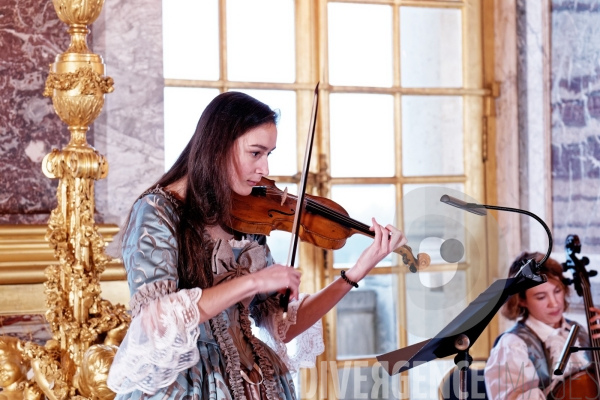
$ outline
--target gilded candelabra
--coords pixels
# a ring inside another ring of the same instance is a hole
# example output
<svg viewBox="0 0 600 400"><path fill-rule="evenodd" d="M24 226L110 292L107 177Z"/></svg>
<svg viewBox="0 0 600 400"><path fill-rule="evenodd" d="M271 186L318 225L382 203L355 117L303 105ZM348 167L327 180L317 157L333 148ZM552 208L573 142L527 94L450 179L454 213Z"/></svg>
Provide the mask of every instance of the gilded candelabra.
<svg viewBox="0 0 600 400"><path fill-rule="evenodd" d="M94 181L107 177L108 169L107 159L87 143L86 136L89 126L99 116L104 103L104 95L113 91L113 80L105 75L105 67L100 56L91 52L87 45L88 26L97 19L105 0L53 0L54 7L61 21L69 26L68 32L71 36L70 47L63 53L56 56L45 85L44 96L51 97L56 112L71 133L70 142L61 150L53 149L43 160L42 167L44 174L50 178L58 178L57 207L51 213L46 236L59 263L46 269L47 318L54 337L44 346L26 342L19 342L13 346L22 352L21 362L33 370L33 379L10 383L28 399L40 398L42 394L52 400L71 398L87 399L111 399L115 396L105 385L106 375L116 348L122 339L129 325L129 317L122 305L113 305L100 297L100 276L109 260L104 250L105 244L94 223Z"/></svg>

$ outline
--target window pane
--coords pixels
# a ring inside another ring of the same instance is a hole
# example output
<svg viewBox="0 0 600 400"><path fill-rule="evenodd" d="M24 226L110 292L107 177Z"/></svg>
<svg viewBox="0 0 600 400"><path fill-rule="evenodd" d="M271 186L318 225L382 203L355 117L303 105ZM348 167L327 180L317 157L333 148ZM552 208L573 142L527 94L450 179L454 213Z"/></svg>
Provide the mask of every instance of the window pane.
<svg viewBox="0 0 600 400"><path fill-rule="evenodd" d="M466 272L462 270L454 273L452 277L448 279L449 272L420 272L416 274L406 274L406 292L407 328L409 345L434 337L468 305L467 298ZM429 282L438 283L446 281L446 283L435 286L426 286L420 279L425 274L430 276L425 279Z"/></svg>
<svg viewBox="0 0 600 400"><path fill-rule="evenodd" d="M394 176L394 162L393 97L389 95L365 94L344 94L330 94L331 170L332 177L363 177Z"/></svg>
<svg viewBox="0 0 600 400"><path fill-rule="evenodd" d="M449 175L462 175L464 171L463 148L463 98L458 96L402 96L402 167L404 176Z"/></svg>
<svg viewBox="0 0 600 400"><path fill-rule="evenodd" d="M392 351L397 349L397 338L395 298L397 291L397 275L373 275L365 277L361 282L359 289L350 291L336 306L337 322L336 328L337 336L337 358L352 358L372 356Z"/></svg>
<svg viewBox="0 0 600 400"><path fill-rule="evenodd" d="M165 130L164 136L165 156L165 170L169 169L179 156L181 152L185 147L194 133L199 119L206 106L220 93L218 89L164 87L164 104L165 112L164 116Z"/></svg>
<svg viewBox="0 0 600 400"><path fill-rule="evenodd" d="M329 70L330 82L334 85L369 86L390 87L392 82L392 8L388 6L358 4L328 3L328 28Z"/></svg>
<svg viewBox="0 0 600 400"><path fill-rule="evenodd" d="M385 225L390 224L395 224L396 200L394 185L333 185L331 191L331 198L345 209L351 218L366 225L371 226L371 218L375 217L378 223ZM360 234L356 234L348 239L344 247L338 250L334 251L334 268L348 268L354 265L363 250L369 246L372 242L371 238ZM391 265L392 261L392 255L388 255L379 265Z"/></svg>
<svg viewBox="0 0 600 400"><path fill-rule="evenodd" d="M227 0L227 43L228 65L228 79L235 81L273 82L295 82L295 41L294 0Z"/></svg>
<svg viewBox="0 0 600 400"><path fill-rule="evenodd" d="M457 9L414 7L400 7L401 78L403 87L462 87L462 36L461 11Z"/></svg>
<svg viewBox="0 0 600 400"><path fill-rule="evenodd" d="M277 127L278 132L276 149L269 157L269 175L276 176L289 175L293 175L297 172L296 119L296 95L294 91L272 90L261 90L231 89L236 91L243 92L253 97L266 104L274 110L279 111L280 117Z"/></svg>
<svg viewBox="0 0 600 400"><path fill-rule="evenodd" d="M445 194L469 203L479 202L463 193L461 184L447 184L443 185L406 185L400 206L403 210L405 233L411 246L421 252L426 252L431 256L433 263L440 264L445 267L445 271L430 272L426 269L416 274L406 274L406 287L407 330L410 345L425 339L433 337L467 306L470 291L477 286L478 279L486 279L482 272L485 268L486 226L490 226L493 219L491 213L484 217L470 213L440 201L441 197ZM448 250L447 243L460 244L461 251L456 258L449 256L454 252ZM465 262L468 268L470 287L466 285L466 269L458 269L458 262ZM430 248L436 244L441 246L437 248ZM473 298L480 293L471 293Z"/></svg>
<svg viewBox="0 0 600 400"><path fill-rule="evenodd" d="M189 0L168 0L163 2L163 62L165 78L178 79L219 80L219 51L218 0L205 0L201 1Z"/></svg>

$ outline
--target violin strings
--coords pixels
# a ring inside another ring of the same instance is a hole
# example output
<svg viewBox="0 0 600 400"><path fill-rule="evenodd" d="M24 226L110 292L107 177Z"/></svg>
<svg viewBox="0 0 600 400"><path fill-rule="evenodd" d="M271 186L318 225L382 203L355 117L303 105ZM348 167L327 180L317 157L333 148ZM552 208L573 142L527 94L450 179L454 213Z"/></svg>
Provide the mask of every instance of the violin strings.
<svg viewBox="0 0 600 400"><path fill-rule="evenodd" d="M327 216L331 216L340 220L346 223L346 224L359 230L368 230L368 226L353 219L343 214L324 206L317 202L313 200L306 198L307 205ZM281 197L280 191L276 190L271 190L267 189L267 193ZM292 195L287 195L290 197L297 197Z"/></svg>
<svg viewBox="0 0 600 400"><path fill-rule="evenodd" d="M306 201L307 205L318 211L326 216L329 216L337 219L344 223L348 226L356 229L367 234L371 235L371 231L369 230L369 226L353 219L341 213L331 209L311 199L307 198ZM281 197L281 192L277 189L271 189L267 188L267 194L274 195ZM292 197L289 194L288 197Z"/></svg>
<svg viewBox="0 0 600 400"><path fill-rule="evenodd" d="M592 338L591 325L589 321L591 317L589 308L593 306L593 300L591 297L591 292L589 282L580 274L579 278L582 286L583 294L584 305L588 322L588 329L590 340L590 346L594 347L598 347L600 343L600 340ZM596 350L594 350L591 352L595 362L597 378L600 378L598 374L598 369L600 365L600 356Z"/></svg>

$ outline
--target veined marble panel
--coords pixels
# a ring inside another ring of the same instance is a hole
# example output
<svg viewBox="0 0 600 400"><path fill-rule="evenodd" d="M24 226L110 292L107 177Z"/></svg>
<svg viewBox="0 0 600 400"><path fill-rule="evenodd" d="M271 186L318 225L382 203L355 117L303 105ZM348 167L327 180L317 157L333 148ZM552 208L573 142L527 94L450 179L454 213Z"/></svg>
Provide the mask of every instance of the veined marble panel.
<svg viewBox="0 0 600 400"><path fill-rule="evenodd" d="M163 94L164 86L162 56L162 2L158 0L107 0L99 18L92 26L94 37L94 52L103 55L106 66L106 74L114 79L114 92L106 96L105 108L94 124L94 146L108 159L109 171L108 178L96 183L96 205L105 222L123 225L132 204L139 195L161 176L164 171L163 114Z"/></svg>
<svg viewBox="0 0 600 400"><path fill-rule="evenodd" d="M552 0L552 160L554 235L558 245L569 233L578 234L582 241L585 253L600 254L600 53L600 0L580 0L576 2L565 0Z"/></svg>
<svg viewBox="0 0 600 400"><path fill-rule="evenodd" d="M0 6L0 123L0 209L0 224L29 223L46 223L51 210L56 206L56 191L57 181L46 178L41 171L41 159L54 148L61 148L68 142L69 134L66 126L55 113L50 100L42 95L50 64L56 55L67 49L71 37L66 33L67 26L58 19L52 3L48 1L40 2L28 0L4 0Z"/></svg>
<svg viewBox="0 0 600 400"><path fill-rule="evenodd" d="M32 314L30 315L18 315L4 316L0 315L0 336L7 336L16 337L21 340L35 343L43 346L46 342L52 338L52 333L49 325L44 316L40 314Z"/></svg>
<svg viewBox="0 0 600 400"><path fill-rule="evenodd" d="M547 0L517 0L518 46L518 98L519 140L520 202L522 208L534 213L550 225L552 224L550 177L550 115L549 49L549 34ZM521 216L521 245L523 250L535 250L544 252L547 248L548 242L544 229L537 222L526 216Z"/></svg>

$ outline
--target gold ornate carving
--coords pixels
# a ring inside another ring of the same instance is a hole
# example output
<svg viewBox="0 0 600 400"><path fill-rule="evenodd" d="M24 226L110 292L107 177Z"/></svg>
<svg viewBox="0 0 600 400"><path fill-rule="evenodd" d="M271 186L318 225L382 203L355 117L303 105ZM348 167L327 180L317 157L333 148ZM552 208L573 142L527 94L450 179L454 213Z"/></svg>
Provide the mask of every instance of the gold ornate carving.
<svg viewBox="0 0 600 400"><path fill-rule="evenodd" d="M58 17L66 24L70 26L69 31L71 35L71 44L65 53L71 53L84 54L91 53L86 42L86 38L89 30L86 26L93 23L100 15L105 0L52 0Z"/></svg>
<svg viewBox="0 0 600 400"><path fill-rule="evenodd" d="M117 350L117 346L107 345L95 345L90 347L84 356L81 368L79 372L76 376L76 382L81 394L89 398L104 400L113 400L116 394L107 387L106 382L109 370Z"/></svg>
<svg viewBox="0 0 600 400"><path fill-rule="evenodd" d="M2 285L0 289L6 285L21 285L42 283L46 281L45 270L49 265L59 265L59 261L55 259L53 249L49 247L45 237L48 227L47 225L0 225L0 281ZM111 259L105 265L106 269L101 276L101 281L122 281L126 279L125 270L120 259ZM119 229L116 225L99 225L98 230L106 243L112 242ZM0 298L5 299L4 294L0 291ZM11 311L5 309L4 313ZM0 308L0 313L4 312Z"/></svg>
<svg viewBox="0 0 600 400"><path fill-rule="evenodd" d="M66 148L61 151L54 149L50 153L45 156L42 162L42 169L45 175L50 178L65 178L69 176L73 178L84 178L96 180L105 178L108 173L108 164L106 158L96 151L74 150Z"/></svg>
<svg viewBox="0 0 600 400"><path fill-rule="evenodd" d="M67 375L69 368L61 368L60 361L60 346L58 342L51 340L44 347L31 343L25 343L23 350L23 354L25 358L31 361L31 366L33 373L33 380L37 386L45 395L48 399L53 400L66 399L74 394L74 388L69 387Z"/></svg>
<svg viewBox="0 0 600 400"><path fill-rule="evenodd" d="M105 0L52 0L57 14L61 21L70 26L85 25L90 25L99 17Z"/></svg>
<svg viewBox="0 0 600 400"><path fill-rule="evenodd" d="M55 110L63 122L68 125L71 136L69 144L60 151L55 149L44 158L42 168L47 177L60 179L57 192L57 208L52 211L45 237L54 251L54 257L59 263L47 266L45 288L47 310L45 315L50 325L53 337L44 347L29 342L21 345L21 357L16 359L20 363L30 363L34 379L23 382L21 393L28 387L31 393L42 393L50 400L77 399L109 399L113 397L105 384L114 349L111 345L119 345L131 321L123 305L114 305L100 297L100 277L110 259L104 252L105 243L94 222L94 181L106 177L109 166L105 158L87 143L86 136L90 124L97 118L104 104L104 95L113 91L113 79L104 76L104 65L100 56L91 53L86 44L87 26L99 16L104 0L53 0L58 17L70 26L71 44L65 53L57 56L51 68L44 92L44 96L51 96ZM5 389L18 389L12 381Z"/></svg>
<svg viewBox="0 0 600 400"><path fill-rule="evenodd" d="M90 124L97 118L101 111L104 103L104 95L114 90L112 78L102 76L104 69L102 62L92 58L86 57L83 61L76 58L72 61L57 60L52 66L52 70L47 78L43 95L47 97L51 96L55 110L63 122L69 125L71 136L70 146L89 154L92 150L86 142L85 134ZM74 72L68 71L75 68ZM70 153L70 157L75 156Z"/></svg>
<svg viewBox="0 0 600 400"><path fill-rule="evenodd" d="M0 386L3 390L0 393L0 400L20 400L25 399L34 400L38 400L42 397L40 391L30 385L27 380L26 376L30 365L22 355L23 343L17 339L12 337L0 337Z"/></svg>
<svg viewBox="0 0 600 400"><path fill-rule="evenodd" d="M114 91L114 82L112 78L108 77L104 77L99 74L94 72L89 66L84 66L71 73L55 73L51 72L48 77L45 86L43 94L46 97L51 97L54 89L65 91L71 90L78 87L82 95L93 95L99 93L107 94Z"/></svg>

